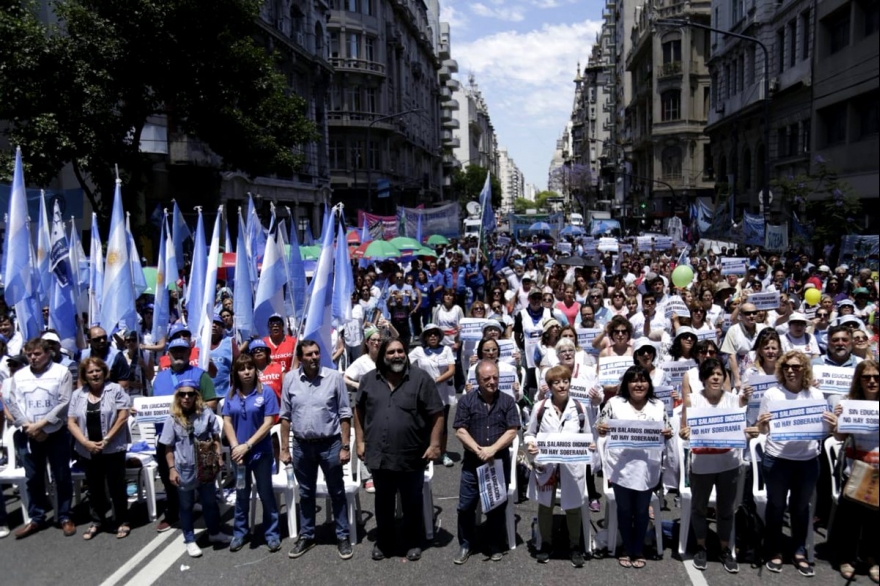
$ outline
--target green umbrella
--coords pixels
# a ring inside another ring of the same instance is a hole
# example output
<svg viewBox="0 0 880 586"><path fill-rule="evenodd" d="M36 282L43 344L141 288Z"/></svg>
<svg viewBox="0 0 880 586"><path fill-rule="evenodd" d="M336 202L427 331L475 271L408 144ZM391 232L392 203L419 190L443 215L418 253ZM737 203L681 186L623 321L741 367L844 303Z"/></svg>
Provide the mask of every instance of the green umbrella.
<svg viewBox="0 0 880 586"><path fill-rule="evenodd" d="M445 237L439 234L435 234L428 237L427 244L432 246L443 245L449 245L449 240Z"/></svg>
<svg viewBox="0 0 880 586"><path fill-rule="evenodd" d="M390 240L389 242L397 248L402 251L418 250L422 246L419 242L413 238L405 237L397 237Z"/></svg>
<svg viewBox="0 0 880 586"><path fill-rule="evenodd" d="M144 292L144 294L148 294L155 295L155 291L157 276L157 267L144 267L142 268L147 288Z"/></svg>
<svg viewBox="0 0 880 586"><path fill-rule="evenodd" d="M316 260L319 258L321 251L321 245L314 245L312 246L304 246L300 247L300 252L302 260Z"/></svg>
<svg viewBox="0 0 880 586"><path fill-rule="evenodd" d="M401 256L401 250L389 242L378 240L369 243L362 257L371 260L376 260L392 258L396 258Z"/></svg>
<svg viewBox="0 0 880 586"><path fill-rule="evenodd" d="M413 256L423 256L436 257L437 253L430 248L422 246L421 248L413 252Z"/></svg>

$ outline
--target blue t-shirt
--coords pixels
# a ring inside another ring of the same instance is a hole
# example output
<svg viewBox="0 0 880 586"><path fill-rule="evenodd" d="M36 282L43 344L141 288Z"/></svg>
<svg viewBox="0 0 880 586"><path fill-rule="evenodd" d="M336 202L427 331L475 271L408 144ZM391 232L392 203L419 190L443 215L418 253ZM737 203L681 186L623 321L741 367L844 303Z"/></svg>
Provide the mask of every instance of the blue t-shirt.
<svg viewBox="0 0 880 586"><path fill-rule="evenodd" d="M431 296L432 286L430 282L420 283L416 281L415 286L421 293L421 302L420 307L425 308L429 307L431 303Z"/></svg>
<svg viewBox="0 0 880 586"><path fill-rule="evenodd" d="M217 369L216 374L213 378L214 388L216 396L225 396L229 391L233 349L232 344L233 342L231 338L223 338L217 347L211 350L210 357Z"/></svg>
<svg viewBox="0 0 880 586"><path fill-rule="evenodd" d="M275 416L279 414L279 404L276 396L270 387L264 386L261 393L254 390L243 398L239 393L235 393L232 398L227 398L223 406L222 413L223 417L230 417L238 443L245 443L263 424L266 416ZM249 461L254 458L258 458L263 454L272 454L271 436L268 434L253 446L245 458Z"/></svg>
<svg viewBox="0 0 880 586"><path fill-rule="evenodd" d="M479 263L468 263L466 266L466 273L471 274L467 279L469 286L477 287L485 284L485 280Z"/></svg>

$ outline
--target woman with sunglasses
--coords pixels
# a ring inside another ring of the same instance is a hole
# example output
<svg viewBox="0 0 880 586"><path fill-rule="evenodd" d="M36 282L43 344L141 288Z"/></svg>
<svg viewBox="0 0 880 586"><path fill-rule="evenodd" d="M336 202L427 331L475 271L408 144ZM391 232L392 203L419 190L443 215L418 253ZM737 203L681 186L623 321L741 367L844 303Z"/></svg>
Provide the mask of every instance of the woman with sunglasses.
<svg viewBox="0 0 880 586"><path fill-rule="evenodd" d="M667 360L674 361L681 361L696 360L696 345L698 341L697 335L693 328L689 326L676 327L676 334L674 340L669 348Z"/></svg>
<svg viewBox="0 0 880 586"><path fill-rule="evenodd" d="M852 346L853 344L852 354L860 359L865 360L873 358L871 350L870 338L866 331L862 329L854 329L852 332Z"/></svg>
<svg viewBox="0 0 880 586"><path fill-rule="evenodd" d="M827 351L828 343L828 330L831 326L831 317L832 313L826 308L819 305L816 311L815 317L811 321L813 334L819 347L820 355L824 355Z"/></svg>
<svg viewBox="0 0 880 586"><path fill-rule="evenodd" d="M629 313L629 309L626 305L626 295L623 289L616 289L611 295L611 305L607 308L611 317L618 315L625 317L628 317Z"/></svg>
<svg viewBox="0 0 880 586"><path fill-rule="evenodd" d="M691 314L689 327L697 334L713 331L716 333L716 341L719 339L721 330L720 324L709 319L705 308L703 304L695 300L695 301L689 304L689 309Z"/></svg>
<svg viewBox="0 0 880 586"><path fill-rule="evenodd" d="M694 354L697 365L686 372L682 379L681 394L685 405L688 405L689 397L693 393L702 391L703 385L699 378L699 367L702 362L709 358L718 358L720 354L716 342L709 340L700 340L695 346ZM726 391L730 392L730 380L728 376L723 383Z"/></svg>
<svg viewBox="0 0 880 586"><path fill-rule="evenodd" d="M869 578L876 584L880 584L880 568L877 563L878 559L878 526L880 522L877 511L861 506L846 498L841 498L838 502L833 524L828 531L836 537L830 543L833 547L835 560L839 565L839 573L847 582L854 579L857 559L861 558L867 562ZM859 460L877 468L880 461L878 437L876 433L847 434L838 432L836 428L834 434L837 440L845 443L846 449L842 455L846 460L843 471L843 486L851 473L854 460ZM859 363L856 367L850 390L846 398L850 400L871 401L877 404L880 399L880 364L874 359L869 359ZM838 404L835 408L835 412L838 416L842 411L842 406Z"/></svg>
<svg viewBox="0 0 880 586"><path fill-rule="evenodd" d="M820 442L815 440L793 440L779 441L768 435L762 462L762 468L767 494L764 542L766 566L771 572L780 573L783 567L782 539L784 514L787 502L791 521L791 541L793 545L793 562L800 574L807 577L814 576L814 569L805 556L805 545L808 531L813 530L810 515L810 501L818 480L820 467L819 462ZM769 409L770 402L789 401L794 408L799 400L824 400L823 392L813 386L813 376L811 364L807 356L797 351L790 351L783 354L778 360L776 375L778 384L766 390L761 402L757 424L759 432L766 435L770 433L770 422L773 416ZM833 429L837 422L836 416L827 410L822 417L824 424Z"/></svg>
<svg viewBox="0 0 880 586"><path fill-rule="evenodd" d="M410 362L428 373L433 379L444 407L444 418L448 422L450 407L455 398L454 380L456 365L456 357L451 347L442 344L443 338L443 332L437 324L427 324L421 335L421 344L410 351L409 356ZM448 436L448 425L444 427L440 448L442 464L446 467L453 467L453 461L446 452Z"/></svg>
<svg viewBox="0 0 880 586"><path fill-rule="evenodd" d="M160 443L170 448L165 451L171 484L177 487L180 506L179 518L187 553L192 557L200 557L203 551L196 545L193 517L193 509L197 495L202 506L204 519L208 529L211 544L229 545L230 538L221 532L221 523L213 479L209 482L200 482L197 476L196 442L210 442L219 459L221 426L220 421L203 401L198 389L198 381L182 380L176 384L170 412L164 423Z"/></svg>
<svg viewBox="0 0 880 586"><path fill-rule="evenodd" d="M767 326L761 323L757 323L758 311L754 304L744 303L739 309L736 315L732 315L732 325L734 319L739 318L739 323L731 326L726 335L720 351L728 356L729 364L732 375L734 388L738 390L742 388L741 378L747 364L747 356L753 347L758 333Z"/></svg>
<svg viewBox="0 0 880 586"><path fill-rule="evenodd" d="M605 473L613 488L617 504L618 525L623 542L623 551L618 559L619 565L625 568L645 568L646 562L643 553L644 540L649 521L649 507L652 493L660 481L662 458L662 450L645 450L634 448L606 449L603 465ZM597 422L596 431L601 438L607 435L610 429L607 422L615 420L663 421L663 436L668 440L673 435L663 402L654 397L654 390L649 373L641 366L632 366L622 376L618 395L608 399Z"/></svg>
<svg viewBox="0 0 880 586"><path fill-rule="evenodd" d="M127 537L131 530L128 521L128 505L126 489L125 466L126 446L131 440L127 424L132 401L129 395L120 385L108 381L110 370L104 361L96 357L88 357L81 362L79 368L79 380L81 387L72 394L68 410L68 428L74 439L74 447L78 462L85 471L89 489L89 508L91 524L82 538L90 541L99 533L104 523L110 500L114 510L114 520L117 525L116 538L121 539Z"/></svg>
<svg viewBox="0 0 880 586"><path fill-rule="evenodd" d="M281 546L281 537L279 531L279 517L272 485L273 447L269 433L279 413L279 403L274 391L261 384L255 359L247 354L241 354L232 365L232 385L222 408L224 434L231 448L231 459L236 467L245 467L245 487L236 489L233 538L230 544L230 551L237 552L243 547L249 530L248 519L251 502L251 486L253 477L262 506L264 539L270 552L277 552Z"/></svg>

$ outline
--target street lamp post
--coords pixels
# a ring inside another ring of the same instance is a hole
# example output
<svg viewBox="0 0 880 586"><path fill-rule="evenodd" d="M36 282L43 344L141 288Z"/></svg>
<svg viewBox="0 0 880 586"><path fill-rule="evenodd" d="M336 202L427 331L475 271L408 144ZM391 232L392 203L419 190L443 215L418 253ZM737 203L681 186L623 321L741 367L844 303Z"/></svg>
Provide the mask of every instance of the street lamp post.
<svg viewBox="0 0 880 586"><path fill-rule="evenodd" d="M367 126L366 140L367 170L367 179L368 203L367 207L370 212L373 212L372 201L372 187L371 174L373 161L370 155L370 143L371 131L374 124L382 121L391 119L412 113L421 111L421 108L417 107L407 110L373 119Z"/></svg>
<svg viewBox="0 0 880 586"><path fill-rule="evenodd" d="M771 114L770 101L770 83L769 52L767 46L757 38L729 31L719 29L684 19L657 19L654 23L660 26L679 27L693 27L736 38L753 43L759 46L763 53L764 67L763 88L764 92L763 107L764 126L763 130L764 152L764 171L762 181L762 200L764 212L764 219L765 241L769 223L770 189L769 185L771 169L770 158L770 118Z"/></svg>

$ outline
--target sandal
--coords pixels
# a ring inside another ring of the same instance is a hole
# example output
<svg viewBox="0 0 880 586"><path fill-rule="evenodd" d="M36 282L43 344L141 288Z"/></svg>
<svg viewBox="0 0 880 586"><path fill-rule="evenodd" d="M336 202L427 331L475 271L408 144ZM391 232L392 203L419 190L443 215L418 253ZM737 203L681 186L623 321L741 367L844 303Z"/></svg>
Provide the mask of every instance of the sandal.
<svg viewBox="0 0 880 586"><path fill-rule="evenodd" d="M632 567L637 569L641 569L645 567L646 565L646 559L641 557L636 559L632 562Z"/></svg>
<svg viewBox="0 0 880 586"><path fill-rule="evenodd" d="M797 569L799 573L803 576L807 577L811 577L815 575L815 571L812 565L807 561L805 557L799 556L795 556L793 562Z"/></svg>
<svg viewBox="0 0 880 586"><path fill-rule="evenodd" d="M92 524L86 531L83 535L83 540L90 540L94 538L100 531L100 526L96 524Z"/></svg>
<svg viewBox="0 0 880 586"><path fill-rule="evenodd" d="M131 531L130 525L124 523L118 526L116 537L118 539L123 539L129 535Z"/></svg>
<svg viewBox="0 0 880 586"><path fill-rule="evenodd" d="M852 580L854 576L855 572L855 568L851 564L847 563L841 563L839 567L839 572L842 577L846 580Z"/></svg>
<svg viewBox="0 0 880 586"><path fill-rule="evenodd" d="M770 571L776 573L781 573L783 568L783 563L781 557L776 557L772 558L766 562L766 568Z"/></svg>
<svg viewBox="0 0 880 586"><path fill-rule="evenodd" d="M869 579L876 584L880 584L880 566L874 564L869 571Z"/></svg>
<svg viewBox="0 0 880 586"><path fill-rule="evenodd" d="M654 519L655 521L655 513L652 505L649 505L648 512L649 519L653 521Z"/></svg>
<svg viewBox="0 0 880 586"><path fill-rule="evenodd" d="M633 566L632 562L628 556L623 556L619 558L618 557L618 562L621 567L626 568L632 568Z"/></svg>

